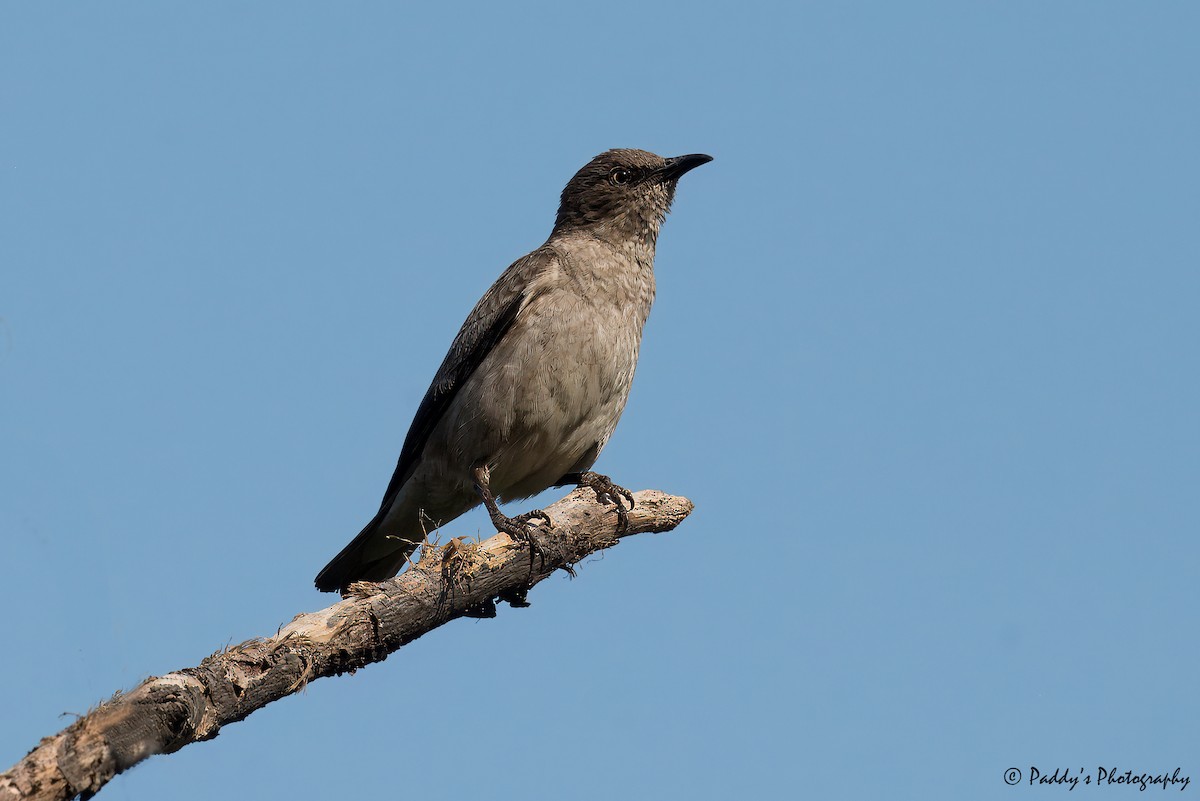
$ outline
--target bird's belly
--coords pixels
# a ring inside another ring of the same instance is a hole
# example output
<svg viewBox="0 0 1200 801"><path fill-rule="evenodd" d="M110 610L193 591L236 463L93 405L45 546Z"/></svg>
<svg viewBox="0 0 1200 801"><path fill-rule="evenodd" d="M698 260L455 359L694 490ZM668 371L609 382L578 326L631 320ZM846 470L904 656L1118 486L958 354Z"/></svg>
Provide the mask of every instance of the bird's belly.
<svg viewBox="0 0 1200 801"><path fill-rule="evenodd" d="M461 388L430 436L412 476L401 491L387 522L412 527L419 516L431 526L453 519L480 503L473 486L472 468L489 465L492 491L503 500L521 499L545 490L567 473L588 468L612 434L626 403L636 365L644 315L631 314L627 308L596 303L586 298L550 297L521 316ZM587 308L570 308L571 303L586 304Z"/></svg>
<svg viewBox="0 0 1200 801"><path fill-rule="evenodd" d="M476 399L463 404L464 412L474 408L474 414L460 414L452 448L468 465L485 462L490 466L493 490L504 499L523 498L546 489L590 454L593 459L611 435L624 408L637 362L640 322L625 319L617 310L592 309L590 314L531 315L517 331L515 327L463 389ZM564 318L576 321L565 325Z"/></svg>

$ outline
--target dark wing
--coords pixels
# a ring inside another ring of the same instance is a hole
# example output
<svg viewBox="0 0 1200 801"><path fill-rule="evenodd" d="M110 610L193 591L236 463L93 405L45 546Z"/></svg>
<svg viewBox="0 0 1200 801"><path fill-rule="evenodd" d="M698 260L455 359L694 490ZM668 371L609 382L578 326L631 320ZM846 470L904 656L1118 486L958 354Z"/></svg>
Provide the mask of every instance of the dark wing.
<svg viewBox="0 0 1200 801"><path fill-rule="evenodd" d="M534 279L553 264L557 255L550 247L542 247L513 263L489 289L470 313L456 337L418 408L403 445L395 471L381 502L380 512L384 514L417 466L428 439L461 388L512 326L519 311L529 298Z"/></svg>
<svg viewBox="0 0 1200 801"><path fill-rule="evenodd" d="M482 297L464 323L420 404L403 445L396 469L386 491L377 514L362 530L316 577L316 586L323 591L340 590L359 580L380 581L394 575L419 543L398 539L388 548L378 549L378 529L404 484L409 480L421 458L430 436L461 388L510 329L524 305L531 299L536 278L554 264L557 253L547 245L512 264Z"/></svg>

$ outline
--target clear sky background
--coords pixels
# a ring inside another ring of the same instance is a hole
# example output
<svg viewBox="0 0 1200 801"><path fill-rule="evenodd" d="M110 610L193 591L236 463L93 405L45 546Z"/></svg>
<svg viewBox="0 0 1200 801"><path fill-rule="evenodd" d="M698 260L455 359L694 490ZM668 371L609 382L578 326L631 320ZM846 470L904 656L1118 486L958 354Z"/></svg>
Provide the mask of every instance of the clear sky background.
<svg viewBox="0 0 1200 801"><path fill-rule="evenodd" d="M614 145L717 158L684 179L657 251L658 294L627 414L597 466L623 485L689 495L697 510L675 533L637 538L534 590L531 608L448 625L357 675L319 681L205 743L144 763L103 790L106 799L317 798L1058 798L1066 789L1004 785L1005 768L1185 770L1200 794L1198 643L1200 408L1200 7L1193 3L427 4L293 3L5 3L0 11L0 546L7 614L0 670L0 763L5 767L100 700L334 601L311 588L312 576L374 514L419 399L465 314L506 265L545 240L563 183L593 155ZM449 526L450 534L487 533L479 511Z"/></svg>

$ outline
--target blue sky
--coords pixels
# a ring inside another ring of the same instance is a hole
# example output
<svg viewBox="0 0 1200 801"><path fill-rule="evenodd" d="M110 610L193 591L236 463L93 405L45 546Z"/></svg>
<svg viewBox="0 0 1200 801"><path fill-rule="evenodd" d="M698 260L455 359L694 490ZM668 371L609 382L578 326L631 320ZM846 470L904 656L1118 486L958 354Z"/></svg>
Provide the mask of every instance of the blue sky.
<svg viewBox="0 0 1200 801"><path fill-rule="evenodd" d="M356 676L320 681L205 743L147 762L108 786L104 798L321 797L528 798L1006 798L1065 792L1002 782L1006 767L1200 772L1195 746L1198 571L1200 255L1200 12L1193 3L501 4L429 6L296 4L4 4L0 21L0 554L8 584L7 657L0 661L0 761L6 766L99 700L329 603L310 579L374 512L419 399L465 314L501 270L548 235L561 185L595 153L616 146L717 157L684 180L658 247L658 294L628 410L597 467L625 486L687 494L698 508L676 533L636 538L535 590L531 608L449 625ZM487 518L477 511L450 526L453 535L483 533Z"/></svg>

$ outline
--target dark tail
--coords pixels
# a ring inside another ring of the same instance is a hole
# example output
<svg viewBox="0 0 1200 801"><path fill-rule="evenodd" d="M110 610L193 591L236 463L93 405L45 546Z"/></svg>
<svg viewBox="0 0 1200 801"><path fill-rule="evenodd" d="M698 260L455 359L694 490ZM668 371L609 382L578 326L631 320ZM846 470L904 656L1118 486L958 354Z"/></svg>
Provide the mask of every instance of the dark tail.
<svg viewBox="0 0 1200 801"><path fill-rule="evenodd" d="M404 565L407 559L420 543L385 534L379 529L385 512L381 509L380 513L376 515L352 541L320 571L315 580L316 589L325 592L342 591L352 583L359 581L383 581L397 574Z"/></svg>

